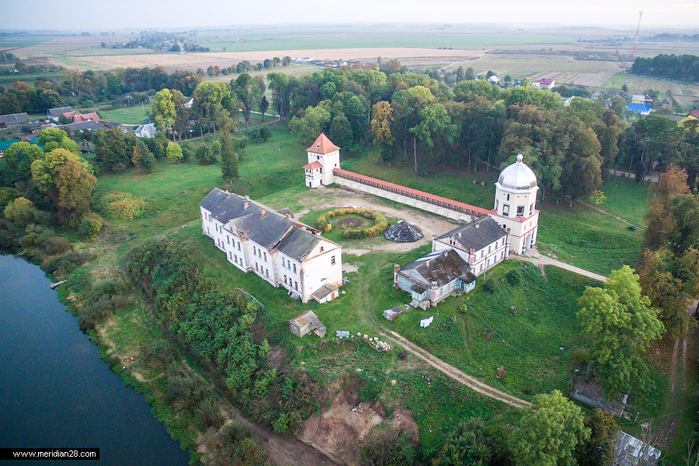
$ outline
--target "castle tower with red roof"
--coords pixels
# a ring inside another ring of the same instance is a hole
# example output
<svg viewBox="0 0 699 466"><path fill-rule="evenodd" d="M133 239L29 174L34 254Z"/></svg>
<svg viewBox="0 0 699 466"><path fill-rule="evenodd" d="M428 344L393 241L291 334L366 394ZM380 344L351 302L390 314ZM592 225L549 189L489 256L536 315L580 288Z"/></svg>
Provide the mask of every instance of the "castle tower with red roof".
<svg viewBox="0 0 699 466"><path fill-rule="evenodd" d="M308 158L308 164L303 167L305 171L305 184L307 187L316 188L322 185L328 185L334 183L333 169L340 168L340 148L335 145L322 133L307 150Z"/></svg>

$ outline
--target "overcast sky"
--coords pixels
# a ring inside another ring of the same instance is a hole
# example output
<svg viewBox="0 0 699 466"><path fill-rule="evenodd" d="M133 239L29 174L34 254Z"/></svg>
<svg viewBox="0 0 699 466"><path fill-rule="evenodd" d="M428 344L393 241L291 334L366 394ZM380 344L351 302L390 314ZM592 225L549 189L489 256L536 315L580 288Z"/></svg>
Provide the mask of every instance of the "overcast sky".
<svg viewBox="0 0 699 466"><path fill-rule="evenodd" d="M182 28L291 23L304 24L311 28L322 28L324 23L375 22L483 23L602 25L615 25L635 29L639 11L643 10L643 26L684 26L699 28L699 0L591 0L578 2L554 0L477 0L265 0L261 1L239 0L192 0L185 2L178 0L91 0L79 2L69 2L57 0L0 0L0 29L113 30L127 28Z"/></svg>

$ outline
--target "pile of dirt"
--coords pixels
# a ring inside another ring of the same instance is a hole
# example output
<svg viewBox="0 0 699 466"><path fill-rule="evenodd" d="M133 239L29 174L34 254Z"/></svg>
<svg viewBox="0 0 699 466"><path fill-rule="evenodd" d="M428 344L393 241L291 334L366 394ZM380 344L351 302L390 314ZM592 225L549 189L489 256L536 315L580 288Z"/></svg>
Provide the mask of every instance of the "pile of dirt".
<svg viewBox="0 0 699 466"><path fill-rule="evenodd" d="M361 401L361 379L353 377L336 382L329 389L330 393L337 392L331 404L320 413L311 417L304 422L299 438L303 441L322 451L336 461L348 465L359 465L361 461L361 447L373 428L380 425L391 430L406 431L411 438L417 441L418 435L418 428L410 413L401 407L395 409L391 418L387 419L383 408L377 400L372 403Z"/></svg>

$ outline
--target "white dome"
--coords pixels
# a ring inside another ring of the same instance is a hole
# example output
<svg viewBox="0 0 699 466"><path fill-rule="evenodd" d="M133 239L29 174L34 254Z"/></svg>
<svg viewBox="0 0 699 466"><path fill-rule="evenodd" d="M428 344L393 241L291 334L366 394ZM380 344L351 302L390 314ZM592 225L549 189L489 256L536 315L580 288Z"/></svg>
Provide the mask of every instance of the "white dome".
<svg viewBox="0 0 699 466"><path fill-rule="evenodd" d="M517 157L517 162L505 168L501 173L498 180L498 184L502 187L517 190L529 190L537 187L537 181L536 176L532 170L527 165L523 163L523 155L519 154Z"/></svg>

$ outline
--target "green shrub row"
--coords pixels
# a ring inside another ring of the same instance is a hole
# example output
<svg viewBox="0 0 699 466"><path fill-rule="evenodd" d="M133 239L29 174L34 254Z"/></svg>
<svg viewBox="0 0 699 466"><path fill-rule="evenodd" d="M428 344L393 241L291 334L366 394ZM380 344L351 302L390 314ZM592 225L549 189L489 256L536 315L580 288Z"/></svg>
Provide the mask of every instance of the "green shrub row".
<svg viewBox="0 0 699 466"><path fill-rule="evenodd" d="M384 215L378 212L363 208L339 208L320 216L316 223L316 227L323 232L329 231L329 220L333 218L351 214L358 215L374 220L374 224L370 227L358 229L349 229L342 232L342 239L362 239L376 236L384 231L388 228L388 222Z"/></svg>

